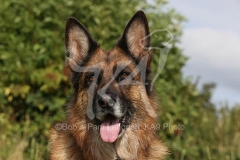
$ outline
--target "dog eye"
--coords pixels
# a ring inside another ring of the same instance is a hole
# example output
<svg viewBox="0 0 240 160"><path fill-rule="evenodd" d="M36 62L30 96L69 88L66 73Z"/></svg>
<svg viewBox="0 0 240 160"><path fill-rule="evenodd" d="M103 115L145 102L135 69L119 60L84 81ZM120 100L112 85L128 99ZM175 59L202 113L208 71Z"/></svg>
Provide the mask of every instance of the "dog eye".
<svg viewBox="0 0 240 160"><path fill-rule="evenodd" d="M89 81L91 81L91 83L94 79L95 78L93 74L90 78L89 76Z"/></svg>
<svg viewBox="0 0 240 160"><path fill-rule="evenodd" d="M128 72L123 71L123 73L122 71L118 77L118 80L119 82L125 79L129 76L130 73Z"/></svg>
<svg viewBox="0 0 240 160"><path fill-rule="evenodd" d="M87 76L86 81L88 85L92 85L90 84L93 82L95 78L94 73L90 72Z"/></svg>

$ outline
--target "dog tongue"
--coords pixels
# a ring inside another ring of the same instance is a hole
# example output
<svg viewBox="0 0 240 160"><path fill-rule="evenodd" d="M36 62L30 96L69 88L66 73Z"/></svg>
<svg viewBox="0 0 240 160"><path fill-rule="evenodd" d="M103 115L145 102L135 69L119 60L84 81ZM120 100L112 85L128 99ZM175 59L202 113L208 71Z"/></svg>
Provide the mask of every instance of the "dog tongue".
<svg viewBox="0 0 240 160"><path fill-rule="evenodd" d="M100 130L100 134L103 141L107 142L112 143L117 139L120 129L119 120L117 119L115 120L110 120L104 121L101 125Z"/></svg>

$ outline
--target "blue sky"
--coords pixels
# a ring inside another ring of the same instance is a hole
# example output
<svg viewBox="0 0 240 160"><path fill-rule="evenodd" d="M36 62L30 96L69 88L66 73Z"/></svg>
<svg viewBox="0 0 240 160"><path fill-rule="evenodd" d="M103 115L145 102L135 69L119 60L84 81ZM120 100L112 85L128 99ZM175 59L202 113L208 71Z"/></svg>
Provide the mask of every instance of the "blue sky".
<svg viewBox="0 0 240 160"><path fill-rule="evenodd" d="M188 22L184 23L184 28L180 46L183 50L183 53L190 58L183 70L185 77L190 75L195 79L199 76L201 77L200 84L207 82L214 82L218 85L214 91L212 100L218 107L222 103L228 102L231 105L238 103L240 104L240 0L203 0L199 1L187 0L169 0L169 4L168 7L174 8L188 19Z"/></svg>

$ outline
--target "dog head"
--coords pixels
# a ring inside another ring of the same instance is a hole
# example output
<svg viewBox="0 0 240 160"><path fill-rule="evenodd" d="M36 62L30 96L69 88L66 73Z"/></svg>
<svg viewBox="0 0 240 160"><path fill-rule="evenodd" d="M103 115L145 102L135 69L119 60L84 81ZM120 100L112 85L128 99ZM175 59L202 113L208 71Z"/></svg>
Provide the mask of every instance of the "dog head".
<svg viewBox="0 0 240 160"><path fill-rule="evenodd" d="M134 121L143 121L142 117L147 116L146 105L151 106L151 89L150 68L151 56L149 30L148 23L144 12L138 11L131 19L126 26L122 35L112 50L108 51L102 50L92 37L84 26L74 18L69 18L66 23L65 40L65 44L67 52L66 57L66 64L70 69L72 73L71 79L76 93L76 99L74 107L77 108L78 115L81 116L87 115L89 122L94 123L100 126L100 134L104 142L113 142L123 134L127 126Z"/></svg>

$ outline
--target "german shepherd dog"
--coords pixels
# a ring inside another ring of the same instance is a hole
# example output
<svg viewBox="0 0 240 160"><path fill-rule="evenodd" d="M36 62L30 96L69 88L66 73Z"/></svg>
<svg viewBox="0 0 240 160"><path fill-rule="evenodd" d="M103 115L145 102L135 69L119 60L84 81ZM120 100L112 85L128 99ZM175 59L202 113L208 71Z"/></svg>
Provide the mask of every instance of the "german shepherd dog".
<svg viewBox="0 0 240 160"><path fill-rule="evenodd" d="M69 18L66 23L65 37L66 57L66 66L70 68L71 72L71 79L75 93L67 108L67 117L65 121L61 123L57 123L51 130L50 135L50 159L53 160L156 160L163 159L167 153L167 149L157 137L156 129L157 121L157 110L158 106L151 90L151 64L152 54L150 46L149 28L147 19L143 11L138 11L130 20L126 26L122 35L113 49L109 51L103 51L91 36L87 30L79 21L74 18Z"/></svg>

